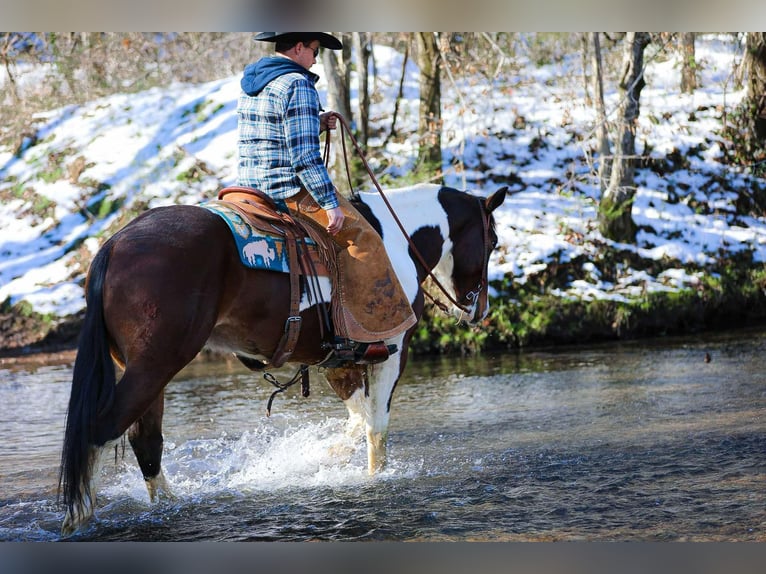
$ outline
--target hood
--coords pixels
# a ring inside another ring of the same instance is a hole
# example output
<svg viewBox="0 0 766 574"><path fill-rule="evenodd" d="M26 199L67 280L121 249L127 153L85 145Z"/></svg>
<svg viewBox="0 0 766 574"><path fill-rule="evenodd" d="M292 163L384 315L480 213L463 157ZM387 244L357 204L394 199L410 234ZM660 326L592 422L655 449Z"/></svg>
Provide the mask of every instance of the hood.
<svg viewBox="0 0 766 574"><path fill-rule="evenodd" d="M265 57L255 63L246 66L241 82L241 87L244 92L251 96L255 96L259 94L269 82L276 78L285 74L298 72L303 75L313 83L318 82L319 76L311 72L300 65L287 58L281 57Z"/></svg>

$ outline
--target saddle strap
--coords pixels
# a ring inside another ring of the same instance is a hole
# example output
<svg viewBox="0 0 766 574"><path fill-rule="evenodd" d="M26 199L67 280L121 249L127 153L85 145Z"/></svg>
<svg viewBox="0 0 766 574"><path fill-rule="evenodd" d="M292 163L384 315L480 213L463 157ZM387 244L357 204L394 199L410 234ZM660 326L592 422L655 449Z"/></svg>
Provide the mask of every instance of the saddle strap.
<svg viewBox="0 0 766 574"><path fill-rule="evenodd" d="M282 210L272 198L257 189L239 186L234 186L220 190L217 199L225 201L235 208L255 227L264 231L281 235L284 239L288 255L290 286L290 308L282 336L267 367L280 367L289 359L295 349L301 328L300 305L301 294L299 281L301 273L315 288L315 293L319 293L317 273L305 242L307 237L313 241L323 263L331 277L336 276L335 246L332 240L311 225L312 221L303 221L294 217L289 211ZM325 330L331 331L330 319L323 305L317 305L321 337L324 338Z"/></svg>
<svg viewBox="0 0 766 574"><path fill-rule="evenodd" d="M290 308L289 315L285 323L284 332L270 361L271 365L276 368L282 366L290 357L294 351L300 334L302 319L300 315L300 291L299 276L298 239L294 236L291 230L286 230L285 242L287 247L290 270L289 276L290 280Z"/></svg>
<svg viewBox="0 0 766 574"><path fill-rule="evenodd" d="M281 367L290 357L295 349L301 331L300 300L301 296L299 278L303 268L302 259L299 255L298 243L305 233L301 225L287 212L280 210L273 199L259 190L246 187L234 186L220 190L217 199L226 201L239 210L252 224L257 226L258 218L271 224L266 230L283 236L288 254L290 289L290 300L289 315L285 323L283 334L267 366L276 368Z"/></svg>

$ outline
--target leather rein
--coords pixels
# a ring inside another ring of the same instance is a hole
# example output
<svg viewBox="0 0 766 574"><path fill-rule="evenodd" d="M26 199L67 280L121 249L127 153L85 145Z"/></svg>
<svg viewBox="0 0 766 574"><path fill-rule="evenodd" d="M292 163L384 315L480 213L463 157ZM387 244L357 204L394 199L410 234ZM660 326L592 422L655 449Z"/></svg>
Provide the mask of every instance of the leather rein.
<svg viewBox="0 0 766 574"><path fill-rule="evenodd" d="M482 292L487 290L488 280L488 268L484 265L481 279L476 288L465 295L465 299L470 303L470 307L459 303L456 299L440 282L427 264L399 219L371 169L361 148L348 125L344 117L336 112L331 112L331 116L335 117L340 123L343 155L349 186L353 190L344 134L349 137L372 182L379 193L397 225L407 241L410 248L427 275L452 304L463 312L470 315L474 310ZM483 228L484 258L487 259L490 249L490 242L489 233L490 225L489 221L490 215L480 206ZM450 314L450 309L442 302L436 299L424 289L423 292L432 302L436 306L446 313ZM326 166L329 162L330 150L331 130L327 130L324 152L324 159Z"/></svg>

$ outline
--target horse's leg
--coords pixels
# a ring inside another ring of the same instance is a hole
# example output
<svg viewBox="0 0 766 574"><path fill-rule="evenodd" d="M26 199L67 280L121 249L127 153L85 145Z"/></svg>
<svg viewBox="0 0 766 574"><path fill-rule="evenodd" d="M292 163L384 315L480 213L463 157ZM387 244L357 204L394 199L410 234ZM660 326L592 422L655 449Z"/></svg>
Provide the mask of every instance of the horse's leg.
<svg viewBox="0 0 766 574"><path fill-rule="evenodd" d="M164 407L164 389L151 405L144 415L131 425L128 431L128 437L144 478L151 502L157 502L161 496L169 498L173 498L161 467L161 462L163 445L162 422Z"/></svg>
<svg viewBox="0 0 766 574"><path fill-rule="evenodd" d="M158 370L158 376L147 376L145 370L128 367L115 388L114 400L108 409L98 414L94 426L94 440L88 445L87 458L80 472L83 478L79 483L80 496L73 499L72 507L68 508L62 525L62 535L69 536L92 518L96 505L97 480L104 459L113 444L135 423L146 422L146 430L138 431L138 441L142 455L135 452L145 478L148 474L147 487L151 494L152 490L162 486L163 480L159 464L162 445L161 428L156 417L158 408L162 412L163 388L188 361L180 360L176 368L169 370ZM128 435L135 450L132 432ZM157 440L159 432L159 445Z"/></svg>
<svg viewBox="0 0 766 574"><path fill-rule="evenodd" d="M241 276L232 281L228 270L240 267L234 251L223 247L233 245L230 233L219 217L206 210L187 206L173 206L147 212L132 222L100 249L90 268L87 291L87 309L75 363L62 456L60 483L67 512L62 531L65 535L77 529L92 515L95 504L94 469L105 444L118 438L141 418L133 438L141 454L137 455L144 474L149 476L149 491L161 487L159 456L161 448L160 414L162 410L162 391L172 378L198 354L215 326L221 301L230 299L241 287ZM122 377L116 384L113 357L126 367Z"/></svg>
<svg viewBox="0 0 766 574"><path fill-rule="evenodd" d="M93 414L90 438L83 434L79 440L88 440L86 460L78 463L75 478L70 481L78 489L79 495L69 496L70 504L62 528L63 535L71 534L90 519L96 504L96 492L94 482L104 445L119 438L136 422L144 428L136 429L135 438L142 454L136 453L150 492L162 488L163 482L160 466L162 440L160 423L163 403L163 389L178 372L195 357L203 345L213 327L215 316L212 312L200 311L192 321L166 321L149 335L147 331L129 327L130 317L123 317L122 324L130 334L139 332L140 336L126 336L121 331L117 338L126 340L119 347L125 350L120 353L127 359L123 376L114 387L113 398L104 408Z"/></svg>
<svg viewBox="0 0 766 574"><path fill-rule="evenodd" d="M355 408L362 406L362 414L365 418L368 462L368 471L371 475L384 470L387 464L387 448L391 401L394 389L400 374L399 353L384 362L370 367L368 374L368 396L364 396L362 404L349 402L348 407ZM357 397L364 394L364 389L355 393Z"/></svg>
<svg viewBox="0 0 766 574"><path fill-rule="evenodd" d="M341 369L328 370L326 375L329 383L342 399L349 413L349 421L347 429L351 432L364 428L367 446L368 472L372 475L385 469L387 462L387 445L391 398L402 369L406 354L406 349L404 353L399 352L382 363L366 366L352 366Z"/></svg>

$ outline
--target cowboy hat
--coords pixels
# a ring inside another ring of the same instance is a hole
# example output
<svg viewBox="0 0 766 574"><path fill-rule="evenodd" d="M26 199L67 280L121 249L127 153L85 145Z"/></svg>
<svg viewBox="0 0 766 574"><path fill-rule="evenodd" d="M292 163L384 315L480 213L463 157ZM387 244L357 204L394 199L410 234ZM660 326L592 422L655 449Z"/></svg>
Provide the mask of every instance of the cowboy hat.
<svg viewBox="0 0 766 574"><path fill-rule="evenodd" d="M287 42L297 41L302 41L307 38L319 40L321 47L334 50L339 50L343 48L341 41L332 35L324 32L260 32L253 39L257 41L276 42L284 41Z"/></svg>

